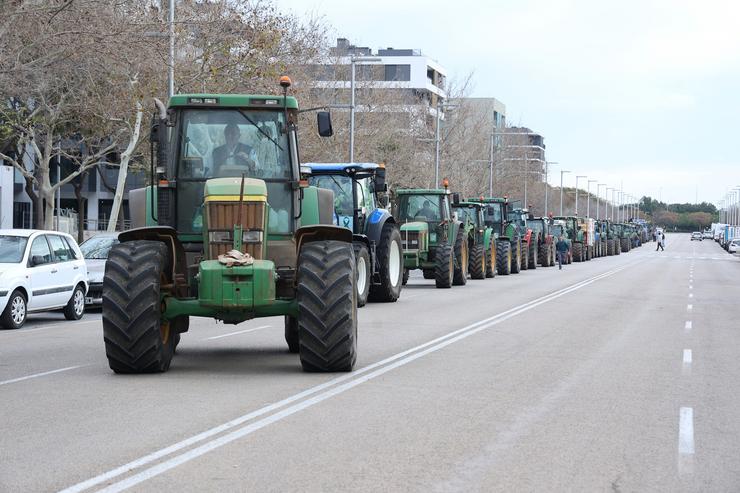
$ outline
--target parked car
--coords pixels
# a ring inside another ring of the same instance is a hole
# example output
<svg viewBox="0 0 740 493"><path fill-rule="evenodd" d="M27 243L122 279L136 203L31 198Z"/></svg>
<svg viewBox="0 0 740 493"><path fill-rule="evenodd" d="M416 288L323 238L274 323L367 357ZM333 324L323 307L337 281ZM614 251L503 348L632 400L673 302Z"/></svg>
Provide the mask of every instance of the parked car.
<svg viewBox="0 0 740 493"><path fill-rule="evenodd" d="M698 240L698 241L702 241L703 240L703 236L701 232L696 231L691 233L691 241Z"/></svg>
<svg viewBox="0 0 740 493"><path fill-rule="evenodd" d="M16 329L22 327L26 320L28 313L63 309L65 318L69 320L78 320L83 316L85 307L84 298L87 291L87 269L79 247L70 235L53 231L24 230L0 230L0 306L3 310L0 316L0 329Z"/></svg>
<svg viewBox="0 0 740 493"><path fill-rule="evenodd" d="M89 287L85 299L85 304L89 306L100 306L102 303L102 289L105 264L112 246L118 243L118 233L101 233L92 237L80 244L80 249L84 257L87 267Z"/></svg>
<svg viewBox="0 0 740 493"><path fill-rule="evenodd" d="M728 252L731 253L736 253L740 252L740 238L735 238L729 242L728 248Z"/></svg>

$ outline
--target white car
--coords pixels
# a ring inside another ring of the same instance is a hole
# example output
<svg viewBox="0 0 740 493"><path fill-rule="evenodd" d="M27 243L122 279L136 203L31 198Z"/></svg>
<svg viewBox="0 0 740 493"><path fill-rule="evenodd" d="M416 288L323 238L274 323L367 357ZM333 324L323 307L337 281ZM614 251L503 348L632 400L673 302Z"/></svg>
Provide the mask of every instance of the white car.
<svg viewBox="0 0 740 493"><path fill-rule="evenodd" d="M740 252L740 238L735 238L729 243L728 248L728 252L731 253L736 253Z"/></svg>
<svg viewBox="0 0 740 493"><path fill-rule="evenodd" d="M119 243L118 238L118 233L101 233L92 237L80 244L80 249L84 257L87 268L89 285L87 294L85 298L85 304L89 306L100 306L102 303L102 289L105 264L112 246Z"/></svg>
<svg viewBox="0 0 740 493"><path fill-rule="evenodd" d="M78 320L83 316L85 307L84 300L88 285L86 265L79 247L71 236L60 232L33 230L0 230L0 308L3 312L0 316L0 329L18 329L24 324L28 313L63 309L65 317L69 320Z"/></svg>
<svg viewBox="0 0 740 493"><path fill-rule="evenodd" d="M691 233L691 241L698 240L698 241L702 241L703 240L703 236L701 232L696 231Z"/></svg>

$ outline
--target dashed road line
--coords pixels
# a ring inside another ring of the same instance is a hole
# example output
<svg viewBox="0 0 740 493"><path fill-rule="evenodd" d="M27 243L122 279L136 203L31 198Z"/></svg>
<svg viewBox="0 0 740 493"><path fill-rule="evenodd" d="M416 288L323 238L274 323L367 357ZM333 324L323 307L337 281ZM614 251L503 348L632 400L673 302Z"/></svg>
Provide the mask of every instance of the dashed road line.
<svg viewBox="0 0 740 493"><path fill-rule="evenodd" d="M687 311L691 311L693 310L693 306L692 304L688 304L687 307Z"/></svg>
<svg viewBox="0 0 740 493"><path fill-rule="evenodd" d="M692 321L686 321L685 324L685 329L687 330L691 330L692 328Z"/></svg>
<svg viewBox="0 0 740 493"><path fill-rule="evenodd" d="M3 381L0 381L0 386L19 382L27 380L41 377L54 374L72 370L80 368L88 365L75 365L77 366L72 366L49 371L34 374L25 376Z"/></svg>
<svg viewBox="0 0 740 493"><path fill-rule="evenodd" d="M689 407L681 407L679 415L678 459L679 474L684 475L693 473L693 459L695 452L693 414L693 408Z"/></svg>

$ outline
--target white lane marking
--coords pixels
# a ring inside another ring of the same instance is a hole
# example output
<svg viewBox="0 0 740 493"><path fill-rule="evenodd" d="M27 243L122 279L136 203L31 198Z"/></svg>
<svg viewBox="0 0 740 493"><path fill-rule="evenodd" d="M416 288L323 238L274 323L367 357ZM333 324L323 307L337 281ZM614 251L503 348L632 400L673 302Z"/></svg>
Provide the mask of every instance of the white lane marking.
<svg viewBox="0 0 740 493"><path fill-rule="evenodd" d="M687 307L687 311L689 311L693 310L693 306L692 304L688 304Z"/></svg>
<svg viewBox="0 0 740 493"><path fill-rule="evenodd" d="M45 330L62 327L65 328L75 328L83 324L96 323L102 324L102 319L95 319L91 320L87 320L79 321L74 322L60 323L25 329L21 329L13 331L8 331L6 335L18 335L30 333Z"/></svg>
<svg viewBox="0 0 740 493"><path fill-rule="evenodd" d="M132 471L173 453L294 402L327 389L326 391L274 414L214 439L204 444L165 461L117 483L113 483L102 491L120 491L153 477L236 439L251 433L272 423L340 393L389 371L490 327L545 303L586 286L603 278L608 277L639 263L639 261L623 266L574 284L449 333L347 374L335 378L277 402L246 414L169 446L134 460L126 464L64 489L59 493L77 493ZM329 388L350 379L355 379L340 386Z"/></svg>
<svg viewBox="0 0 740 493"><path fill-rule="evenodd" d="M693 286L691 285L689 285L689 289L693 289Z"/></svg>
<svg viewBox="0 0 740 493"><path fill-rule="evenodd" d="M676 259L680 259L682 257L678 256L675 256L672 258Z"/></svg>
<svg viewBox="0 0 740 493"><path fill-rule="evenodd" d="M693 298L693 293L689 293L689 298Z"/></svg>
<svg viewBox="0 0 740 493"><path fill-rule="evenodd" d="M680 454L695 454L693 420L693 409L690 407L681 407L680 410L679 437L678 450Z"/></svg>
<svg viewBox="0 0 740 493"><path fill-rule="evenodd" d="M691 330L692 328L692 321L686 321L685 324L685 329L687 330Z"/></svg>
<svg viewBox="0 0 740 493"><path fill-rule="evenodd" d="M683 352L683 363L685 364L689 364L689 366L692 362L692 350L690 349L684 349Z"/></svg>
<svg viewBox="0 0 740 493"><path fill-rule="evenodd" d="M49 375L72 370L86 366L90 365L77 365L75 366L67 367L59 369L38 373L8 380L0 381L0 386L14 383L31 379Z"/></svg>
<svg viewBox="0 0 740 493"><path fill-rule="evenodd" d="M203 339L204 340L214 340L231 336L236 335L252 332L270 327L272 325L267 325L249 329L243 330L229 333Z"/></svg>

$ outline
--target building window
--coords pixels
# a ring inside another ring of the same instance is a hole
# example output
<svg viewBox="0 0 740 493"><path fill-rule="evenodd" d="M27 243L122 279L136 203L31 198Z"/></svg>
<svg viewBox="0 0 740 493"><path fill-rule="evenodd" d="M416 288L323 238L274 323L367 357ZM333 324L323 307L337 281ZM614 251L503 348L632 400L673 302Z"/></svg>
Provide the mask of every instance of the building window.
<svg viewBox="0 0 740 493"><path fill-rule="evenodd" d="M14 202L13 207L13 228L20 229L30 229L32 226L31 207L31 203L25 202Z"/></svg>
<svg viewBox="0 0 740 493"><path fill-rule="evenodd" d="M410 81L410 65L385 65L385 74L384 81Z"/></svg>

